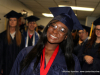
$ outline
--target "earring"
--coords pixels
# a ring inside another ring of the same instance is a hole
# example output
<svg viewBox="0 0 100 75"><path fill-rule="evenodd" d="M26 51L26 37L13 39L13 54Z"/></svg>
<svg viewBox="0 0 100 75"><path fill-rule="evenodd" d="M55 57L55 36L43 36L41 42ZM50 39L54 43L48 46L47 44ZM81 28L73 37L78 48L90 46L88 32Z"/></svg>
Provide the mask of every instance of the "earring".
<svg viewBox="0 0 100 75"><path fill-rule="evenodd" d="M49 29L49 24L48 27Z"/></svg>
<svg viewBox="0 0 100 75"><path fill-rule="evenodd" d="M63 39L66 40L66 39L67 38Z"/></svg>

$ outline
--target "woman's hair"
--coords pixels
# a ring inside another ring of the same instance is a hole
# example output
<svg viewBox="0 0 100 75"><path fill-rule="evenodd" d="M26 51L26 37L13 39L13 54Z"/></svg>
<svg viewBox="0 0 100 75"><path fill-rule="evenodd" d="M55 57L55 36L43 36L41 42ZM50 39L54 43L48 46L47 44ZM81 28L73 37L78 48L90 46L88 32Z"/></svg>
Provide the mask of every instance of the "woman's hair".
<svg viewBox="0 0 100 75"><path fill-rule="evenodd" d="M34 47L28 54L25 58L25 59L22 60L20 64L20 73L19 71L20 75L23 70L25 71L29 66L33 59L36 58L36 62L34 63L33 70L34 68L34 71L37 66L40 60L42 53L42 51L44 47L47 42L47 32L49 25L52 25L50 24L55 23L59 21L57 20L51 20L45 28L41 36L40 37L39 41L38 42ZM67 68L70 72L72 70L73 72L75 64L72 54L73 47L73 43L71 33L68 29L67 37L66 41L65 39L59 44L61 49L62 49L63 52L65 57Z"/></svg>
<svg viewBox="0 0 100 75"><path fill-rule="evenodd" d="M18 22L17 20L17 24L15 28L16 34L15 34L17 46L20 46L21 44L22 37L21 36L21 32L19 30ZM12 44L12 41L10 35L10 28L9 21L8 19L7 26L7 38L8 44Z"/></svg>
<svg viewBox="0 0 100 75"><path fill-rule="evenodd" d="M85 47L85 51L84 52L86 52L86 50L87 50L91 49L97 38L96 34L95 33L96 28L95 27L92 33L91 38L87 43ZM100 45L99 48L97 52L99 52L100 55Z"/></svg>

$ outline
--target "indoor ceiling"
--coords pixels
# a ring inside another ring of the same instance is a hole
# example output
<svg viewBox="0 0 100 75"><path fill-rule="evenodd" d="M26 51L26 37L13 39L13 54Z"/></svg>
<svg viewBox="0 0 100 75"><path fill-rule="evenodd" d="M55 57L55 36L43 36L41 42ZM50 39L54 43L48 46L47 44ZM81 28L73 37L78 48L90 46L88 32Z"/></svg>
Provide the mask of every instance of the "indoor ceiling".
<svg viewBox="0 0 100 75"><path fill-rule="evenodd" d="M43 17L42 13L50 13L49 9L47 8L52 7L57 7L59 5L65 5L72 6L87 7L94 8L94 11L90 12L92 11L84 11L74 10L74 13L77 14L78 19L81 20L85 20L87 16L95 17L99 17L100 15L100 0L18 0L28 8L33 11L34 15L39 17Z"/></svg>

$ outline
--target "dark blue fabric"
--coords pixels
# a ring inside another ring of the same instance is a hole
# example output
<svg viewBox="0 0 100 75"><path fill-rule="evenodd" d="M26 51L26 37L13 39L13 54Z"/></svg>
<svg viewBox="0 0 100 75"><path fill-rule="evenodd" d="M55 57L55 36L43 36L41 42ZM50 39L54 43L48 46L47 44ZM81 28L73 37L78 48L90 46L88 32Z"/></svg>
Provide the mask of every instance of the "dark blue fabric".
<svg viewBox="0 0 100 75"><path fill-rule="evenodd" d="M100 17L96 19L93 23L95 26L98 25L100 25Z"/></svg>
<svg viewBox="0 0 100 75"><path fill-rule="evenodd" d="M72 7L53 7L49 8L49 9L54 16L54 19L58 20L63 23L68 27L71 32L73 28L73 30L80 30L81 29L82 30L83 29L81 25L80 24L80 23L75 15L75 14L71 8ZM58 18L58 16L59 16L59 17ZM69 20L68 21L68 19L69 19Z"/></svg>
<svg viewBox="0 0 100 75"><path fill-rule="evenodd" d="M53 18L57 20L58 20L64 24L67 25L68 28L71 32L73 28L73 22L70 16L66 14L62 13L64 14L59 15ZM71 23L71 21L72 21L72 22Z"/></svg>
<svg viewBox="0 0 100 75"><path fill-rule="evenodd" d="M12 10L10 12L3 16L9 19L10 18L14 17L15 18L19 18L19 15L16 11Z"/></svg>
<svg viewBox="0 0 100 75"><path fill-rule="evenodd" d="M38 42L39 38L38 34L35 30L35 46L37 42ZM27 33L28 32L23 32L23 34L25 37L25 45L26 45Z"/></svg>
<svg viewBox="0 0 100 75"><path fill-rule="evenodd" d="M64 56L61 49L59 49L58 53L55 59L54 60L54 61L51 66L47 74L48 75L68 75L67 72L61 72L63 71L67 71L67 68ZM20 63L25 57L33 47L31 46L32 47L27 47L22 50L17 57L15 62L12 68L10 75L18 75L20 66ZM26 71L22 72L21 75L40 75L40 61L37 67L33 73L33 69L34 63L36 61L36 57L31 63ZM75 63L75 71L80 71L81 70L80 65L78 59L74 54L73 56ZM81 73L75 73L75 75L81 75Z"/></svg>
<svg viewBox="0 0 100 75"><path fill-rule="evenodd" d="M100 55L98 52L99 46L100 48L100 43L96 45L94 44L96 43L93 44L91 49L86 50L86 47L87 41L81 48L79 51L78 57L81 65L82 66L82 70L85 71L100 71ZM94 59L93 58L93 63L91 64L87 64L84 59L85 54L86 55L89 55L93 57ZM84 73L81 75L100 75L100 72L98 73ZM95 46L94 47L94 45L95 45ZM84 51L85 51L85 52L84 53Z"/></svg>
<svg viewBox="0 0 100 75"><path fill-rule="evenodd" d="M24 18L28 20L28 22L37 21L41 19L35 16L30 16L28 17Z"/></svg>
<svg viewBox="0 0 100 75"><path fill-rule="evenodd" d="M83 25L82 24L83 29L85 29L88 33L89 35L90 31L91 28L87 26Z"/></svg>
<svg viewBox="0 0 100 75"><path fill-rule="evenodd" d="M0 40L1 38L0 45L0 71L3 70L3 75L9 75L14 62L17 56L21 50L25 47L25 42L24 37L22 34L21 37L22 37L21 44L20 46L17 46L16 39L16 35L13 40L11 36L11 39L12 43L10 44L8 44L7 37L7 31L5 31L0 34L1 35Z"/></svg>

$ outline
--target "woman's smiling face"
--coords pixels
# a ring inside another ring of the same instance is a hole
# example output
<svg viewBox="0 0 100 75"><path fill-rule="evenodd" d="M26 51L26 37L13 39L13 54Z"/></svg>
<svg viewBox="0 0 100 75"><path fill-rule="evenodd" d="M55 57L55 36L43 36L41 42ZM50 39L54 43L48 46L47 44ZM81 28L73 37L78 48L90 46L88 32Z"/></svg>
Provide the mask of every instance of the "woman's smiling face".
<svg viewBox="0 0 100 75"><path fill-rule="evenodd" d="M56 44L61 42L65 39L67 38L67 33L68 29L67 26L62 23L62 22L59 21L50 25L47 31L47 38L49 43L55 43Z"/></svg>

